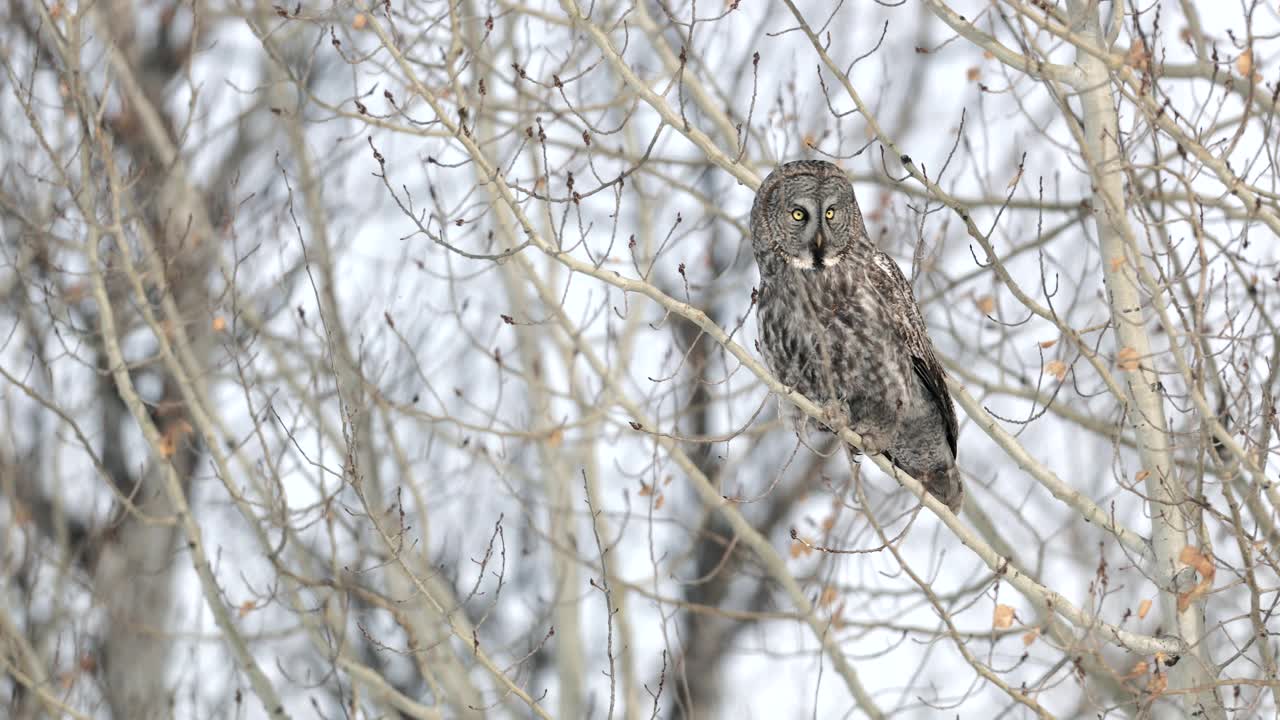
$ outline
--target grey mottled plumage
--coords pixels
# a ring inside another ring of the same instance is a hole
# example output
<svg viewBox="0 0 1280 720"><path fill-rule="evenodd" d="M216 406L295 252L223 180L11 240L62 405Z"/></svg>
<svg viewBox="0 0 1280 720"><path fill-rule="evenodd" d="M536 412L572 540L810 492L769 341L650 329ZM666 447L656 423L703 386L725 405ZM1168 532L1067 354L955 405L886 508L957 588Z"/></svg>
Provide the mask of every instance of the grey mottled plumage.
<svg viewBox="0 0 1280 720"><path fill-rule="evenodd" d="M760 185L751 214L752 243L761 278L757 309L763 357L779 380L816 402L825 405L835 418L847 413L850 427L864 439L866 452L883 453L899 468L920 480L928 491L958 513L964 496L955 462L958 428L951 398L910 286L895 262L876 248L867 233L849 180L837 166L823 161L795 161L780 166Z"/></svg>

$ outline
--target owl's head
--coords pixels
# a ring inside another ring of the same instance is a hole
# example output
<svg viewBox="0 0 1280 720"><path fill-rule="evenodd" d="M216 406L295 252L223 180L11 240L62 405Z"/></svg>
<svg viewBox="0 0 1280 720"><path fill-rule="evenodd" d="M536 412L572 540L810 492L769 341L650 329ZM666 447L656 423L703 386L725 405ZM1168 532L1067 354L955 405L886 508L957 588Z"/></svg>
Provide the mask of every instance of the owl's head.
<svg viewBox="0 0 1280 720"><path fill-rule="evenodd" d="M756 256L773 255L800 269L815 270L834 265L850 258L873 252L874 248L867 235L851 183L841 169L826 161L801 160L781 164L765 179L757 192L751 214L751 232Z"/></svg>

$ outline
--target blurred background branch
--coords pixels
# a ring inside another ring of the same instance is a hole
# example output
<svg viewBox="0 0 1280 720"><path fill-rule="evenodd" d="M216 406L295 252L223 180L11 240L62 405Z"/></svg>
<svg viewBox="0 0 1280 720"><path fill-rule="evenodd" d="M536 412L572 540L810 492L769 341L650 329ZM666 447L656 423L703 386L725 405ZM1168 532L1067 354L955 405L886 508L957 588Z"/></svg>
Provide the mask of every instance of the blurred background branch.
<svg viewBox="0 0 1280 720"><path fill-rule="evenodd" d="M849 717L1260 717L1280 709L1276 640L1280 363L1280 194L1276 137L1280 9L1257 1L1207 12L1193 3L902 3L427 0L321 5L9 1L0 6L0 589L0 715L16 717ZM779 162L804 157L829 159L848 171L873 238L910 276L962 410L959 461L970 497L959 519L879 459L850 459L833 436L798 437L777 411L794 400L759 361L747 216L758 181Z"/></svg>

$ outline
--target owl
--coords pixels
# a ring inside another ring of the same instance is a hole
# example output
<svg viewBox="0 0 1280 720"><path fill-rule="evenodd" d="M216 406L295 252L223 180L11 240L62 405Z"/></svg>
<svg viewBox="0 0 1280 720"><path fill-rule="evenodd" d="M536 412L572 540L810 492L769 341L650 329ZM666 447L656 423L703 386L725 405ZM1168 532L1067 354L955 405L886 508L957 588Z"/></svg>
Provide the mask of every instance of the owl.
<svg viewBox="0 0 1280 720"><path fill-rule="evenodd" d="M958 425L952 401L910 285L895 262L877 249L866 230L850 181L838 167L825 161L794 161L779 166L766 178L756 194L750 218L753 252L762 278L756 305L761 351L768 366L780 381L824 407L831 426L847 419L848 426L863 438L865 453L884 455L897 467L921 481L927 490L957 513L962 506L963 490L956 463Z"/></svg>

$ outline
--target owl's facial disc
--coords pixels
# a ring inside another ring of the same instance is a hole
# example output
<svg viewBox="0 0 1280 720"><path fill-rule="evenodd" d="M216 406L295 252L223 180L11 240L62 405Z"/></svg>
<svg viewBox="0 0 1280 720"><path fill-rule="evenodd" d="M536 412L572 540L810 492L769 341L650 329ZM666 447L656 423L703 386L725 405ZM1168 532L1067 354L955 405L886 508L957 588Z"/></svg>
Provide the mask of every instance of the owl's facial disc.
<svg viewBox="0 0 1280 720"><path fill-rule="evenodd" d="M783 206L785 222L789 225L788 241L784 247L789 264L799 269L810 270L829 267L839 262L848 243L843 223L843 201L838 187L834 192L817 194L821 202L813 202L817 198L803 197L787 198Z"/></svg>

